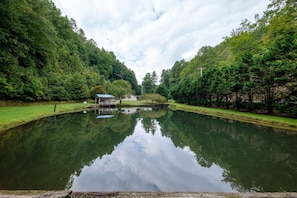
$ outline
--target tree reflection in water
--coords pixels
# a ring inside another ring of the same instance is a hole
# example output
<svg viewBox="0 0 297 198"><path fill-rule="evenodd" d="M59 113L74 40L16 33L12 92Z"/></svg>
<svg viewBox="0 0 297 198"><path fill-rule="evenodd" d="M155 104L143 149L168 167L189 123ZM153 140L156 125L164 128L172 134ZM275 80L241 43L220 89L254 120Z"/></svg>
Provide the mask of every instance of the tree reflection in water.
<svg viewBox="0 0 297 198"><path fill-rule="evenodd" d="M297 165L297 135L283 133L276 129L249 124L229 121L180 111L156 110L152 111L138 111L134 114L127 114L117 111L112 118L104 119L96 119L96 115L91 112L84 114L79 113L62 115L42 119L0 134L0 188L7 190L26 189L43 190L71 188L75 190L75 186L81 181L91 181L95 184L99 184L106 189L90 184L94 188L88 190L106 190L163 191L259 191L263 192L280 191L296 191ZM79 190L87 191L87 187Z"/></svg>

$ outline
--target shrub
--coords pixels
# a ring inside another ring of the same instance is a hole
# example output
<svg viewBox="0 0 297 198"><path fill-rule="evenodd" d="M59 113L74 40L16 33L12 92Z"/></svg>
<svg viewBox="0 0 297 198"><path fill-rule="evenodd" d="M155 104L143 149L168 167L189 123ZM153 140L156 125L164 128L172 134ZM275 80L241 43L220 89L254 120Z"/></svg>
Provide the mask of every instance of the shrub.
<svg viewBox="0 0 297 198"><path fill-rule="evenodd" d="M163 96L159 95L161 94L151 93L153 94L145 94L141 95L140 99L143 100L151 100L152 102L156 101L154 102L160 102L162 103L167 101L167 99Z"/></svg>

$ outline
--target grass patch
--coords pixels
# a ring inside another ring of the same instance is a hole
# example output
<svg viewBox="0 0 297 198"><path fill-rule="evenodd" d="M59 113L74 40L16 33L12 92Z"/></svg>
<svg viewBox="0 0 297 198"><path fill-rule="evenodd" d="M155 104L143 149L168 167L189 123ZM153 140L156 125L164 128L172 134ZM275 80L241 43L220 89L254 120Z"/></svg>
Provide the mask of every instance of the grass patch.
<svg viewBox="0 0 297 198"><path fill-rule="evenodd" d="M56 112L54 112L54 103L30 103L20 104L16 106L12 106L4 104L0 108L0 131L2 131L35 120L45 117L64 113L73 112L85 109L87 105L82 103L57 103ZM286 129L293 130L297 132L297 120L295 119L287 118L276 116L262 114L258 114L247 112L238 112L240 111L221 109L187 105L173 102L170 102L170 108L178 110L182 110L190 112L195 112L201 114L224 118L246 122L268 126ZM122 107L137 106L146 106L154 104L158 104L150 101L142 100L133 101L131 100L123 100L121 105Z"/></svg>
<svg viewBox="0 0 297 198"><path fill-rule="evenodd" d="M285 129L293 130L297 132L297 120L292 118L287 118L276 116L264 114L259 114L247 112L242 112L234 110L221 109L217 108L211 108L198 106L194 106L183 104L172 102L170 102L170 108L178 110L182 110L191 112L195 112L201 114L224 118L241 121L250 123L263 125L268 126Z"/></svg>
<svg viewBox="0 0 297 198"><path fill-rule="evenodd" d="M54 112L54 103L45 103L39 104L36 103L32 104L28 104L21 106L16 106L0 107L0 131L2 131L31 121L34 120L53 115L57 114L61 114L67 112L72 112L84 109L86 105L82 103L57 103L56 110L56 112Z"/></svg>
<svg viewBox="0 0 297 198"><path fill-rule="evenodd" d="M122 100L122 104L119 106L146 106L154 104L159 104L150 100Z"/></svg>
<svg viewBox="0 0 297 198"><path fill-rule="evenodd" d="M87 104L79 103L73 103L75 102L69 103L57 102L56 111L54 111L55 102L30 103L18 102L12 102L0 101L0 131L15 127L29 122L35 120L45 117L52 116L52 115L65 113L78 111L86 108ZM157 104L150 101L140 100L135 101L127 100L123 100L121 106L125 107L134 106L147 106L153 104ZM93 102L93 99L87 102L89 104Z"/></svg>

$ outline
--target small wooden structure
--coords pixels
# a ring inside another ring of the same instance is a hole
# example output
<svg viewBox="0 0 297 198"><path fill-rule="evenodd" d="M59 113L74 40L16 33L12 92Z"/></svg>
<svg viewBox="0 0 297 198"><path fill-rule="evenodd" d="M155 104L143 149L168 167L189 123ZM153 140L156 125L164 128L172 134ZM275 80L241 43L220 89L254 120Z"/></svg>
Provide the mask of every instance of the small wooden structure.
<svg viewBox="0 0 297 198"><path fill-rule="evenodd" d="M95 104L96 106L105 107L116 107L116 102L113 102L112 99L116 98L112 95L108 94L96 94L95 97Z"/></svg>

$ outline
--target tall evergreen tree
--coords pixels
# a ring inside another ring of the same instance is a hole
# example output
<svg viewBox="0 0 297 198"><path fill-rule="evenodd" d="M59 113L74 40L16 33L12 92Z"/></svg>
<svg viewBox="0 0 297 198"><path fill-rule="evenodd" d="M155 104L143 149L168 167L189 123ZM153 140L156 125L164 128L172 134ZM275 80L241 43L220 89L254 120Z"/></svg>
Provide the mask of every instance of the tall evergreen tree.
<svg viewBox="0 0 297 198"><path fill-rule="evenodd" d="M145 77L143 78L142 87L142 93L153 93L153 83L152 78L150 73L146 73Z"/></svg>

